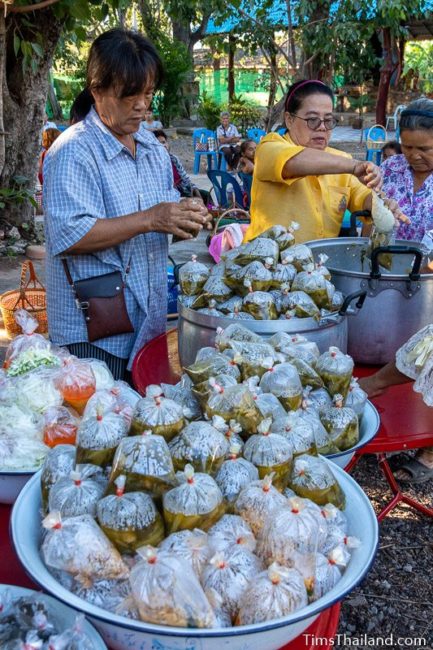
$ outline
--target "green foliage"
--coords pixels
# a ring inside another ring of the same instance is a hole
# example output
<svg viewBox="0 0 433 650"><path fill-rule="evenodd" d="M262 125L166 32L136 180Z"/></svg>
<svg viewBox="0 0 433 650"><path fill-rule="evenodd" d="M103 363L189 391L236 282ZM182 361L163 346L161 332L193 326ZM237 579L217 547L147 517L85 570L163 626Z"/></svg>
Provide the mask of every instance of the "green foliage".
<svg viewBox="0 0 433 650"><path fill-rule="evenodd" d="M259 107L252 102L246 99L241 95L234 95L228 106L231 120L238 128L241 132L245 133L248 128L252 127L256 127L260 124L262 115Z"/></svg>
<svg viewBox="0 0 433 650"><path fill-rule="evenodd" d="M433 88L433 41L420 41L420 42L407 43L405 50L405 64L404 73L406 74L410 69L418 71L420 79L419 84L420 90L423 92L431 92Z"/></svg>
<svg viewBox="0 0 433 650"><path fill-rule="evenodd" d="M166 36L161 36L158 43L155 44L163 61L165 72L164 80L160 91L156 94L153 104L164 126L169 127L172 120L181 113L182 99L181 89L188 75L192 68L190 59L187 52L187 48L183 44L176 40L172 41Z"/></svg>
<svg viewBox="0 0 433 650"><path fill-rule="evenodd" d="M29 202L35 207L37 205L33 195L26 186L28 185L28 178L17 176L12 179L10 187L0 187L0 209L4 209L8 205L17 205Z"/></svg>
<svg viewBox="0 0 433 650"><path fill-rule="evenodd" d="M362 94L358 97L349 97L350 108L358 113L359 116L361 116L365 109L369 109L374 105L374 101L367 95Z"/></svg>
<svg viewBox="0 0 433 650"><path fill-rule="evenodd" d="M220 122L220 113L222 109L221 105L205 92L204 91L200 98L198 107L197 111L200 118L204 123L207 129L216 130L216 129Z"/></svg>

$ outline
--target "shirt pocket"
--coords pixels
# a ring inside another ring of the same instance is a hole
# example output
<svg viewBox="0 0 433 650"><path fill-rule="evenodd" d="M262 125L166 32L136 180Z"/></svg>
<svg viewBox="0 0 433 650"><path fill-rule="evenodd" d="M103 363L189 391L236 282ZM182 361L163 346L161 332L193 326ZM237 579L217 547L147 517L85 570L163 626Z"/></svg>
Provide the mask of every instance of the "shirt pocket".
<svg viewBox="0 0 433 650"><path fill-rule="evenodd" d="M343 217L344 214L349 205L350 193L350 188L346 187L338 186L329 186L329 196L330 216L335 217Z"/></svg>

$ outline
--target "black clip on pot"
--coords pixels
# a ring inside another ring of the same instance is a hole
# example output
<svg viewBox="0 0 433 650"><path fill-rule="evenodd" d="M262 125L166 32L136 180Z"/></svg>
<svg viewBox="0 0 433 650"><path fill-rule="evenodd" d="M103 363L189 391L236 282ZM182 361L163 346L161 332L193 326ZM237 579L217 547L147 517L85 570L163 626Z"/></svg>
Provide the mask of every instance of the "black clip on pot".
<svg viewBox="0 0 433 650"><path fill-rule="evenodd" d="M351 213L350 222L350 227L348 237L358 237L357 224L357 220L362 217L371 217L371 210L361 210L357 211Z"/></svg>
<svg viewBox="0 0 433 650"><path fill-rule="evenodd" d="M338 313L342 316L346 315L348 312L348 308L352 301L358 298L358 300L355 306L357 310L361 309L365 301L367 294L367 290L359 290L348 295L344 300L343 304ZM348 315L351 315L350 311Z"/></svg>

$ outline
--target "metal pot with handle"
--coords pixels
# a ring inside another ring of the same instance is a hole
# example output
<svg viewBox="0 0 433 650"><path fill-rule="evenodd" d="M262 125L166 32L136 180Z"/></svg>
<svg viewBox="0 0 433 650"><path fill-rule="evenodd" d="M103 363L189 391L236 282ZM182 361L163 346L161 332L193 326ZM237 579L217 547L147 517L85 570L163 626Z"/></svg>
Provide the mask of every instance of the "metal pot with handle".
<svg viewBox="0 0 433 650"><path fill-rule="evenodd" d="M370 262L365 256L365 251L369 242L367 238L350 238L316 240L308 243L316 258L319 253L325 253L329 258L326 264L332 276L332 281L338 290L346 294L361 290L367 291L367 298L363 308L356 319L350 319L348 326L348 352L357 363L376 364L383 364L394 359L396 351L407 339L424 326L432 322L433 314L433 273L420 273L424 255L420 243L397 240L395 245L374 249ZM379 265L379 255L384 253L393 254L391 271L383 270Z"/></svg>

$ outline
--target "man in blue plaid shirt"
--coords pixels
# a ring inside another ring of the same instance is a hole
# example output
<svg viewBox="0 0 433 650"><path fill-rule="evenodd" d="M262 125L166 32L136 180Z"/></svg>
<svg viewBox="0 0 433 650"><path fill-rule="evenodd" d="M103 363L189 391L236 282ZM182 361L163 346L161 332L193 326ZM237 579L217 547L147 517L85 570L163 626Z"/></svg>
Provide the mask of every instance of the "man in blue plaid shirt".
<svg viewBox="0 0 433 650"><path fill-rule="evenodd" d="M138 33L115 29L101 35L94 41L89 55L87 85L94 102L84 120L70 128L59 138L47 154L44 169L44 200L47 246L47 287L49 331L51 340L80 357L93 357L105 360L116 378L123 378L137 352L146 342L165 331L167 294L167 235L171 233L182 239L193 238L211 219L200 200L189 199L179 202L179 194L173 187L173 176L168 153L152 134L141 128L140 124L162 77L162 63L152 44ZM77 308L74 295L61 262L65 256L73 282L117 271L123 274L126 308L135 332L115 335L89 343L83 310Z"/></svg>

